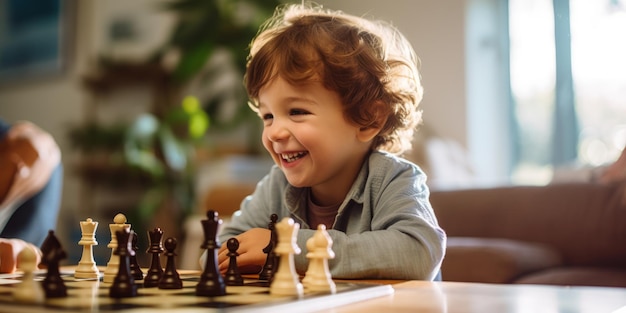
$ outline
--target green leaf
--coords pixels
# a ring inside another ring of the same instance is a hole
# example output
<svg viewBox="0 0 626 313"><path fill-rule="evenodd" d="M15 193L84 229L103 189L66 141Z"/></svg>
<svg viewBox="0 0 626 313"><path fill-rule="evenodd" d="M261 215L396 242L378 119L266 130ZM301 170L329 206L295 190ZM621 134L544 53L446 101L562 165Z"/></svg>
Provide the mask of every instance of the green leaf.
<svg viewBox="0 0 626 313"><path fill-rule="evenodd" d="M200 102L196 97L192 96L187 96L183 99L182 103L182 107L184 111L190 114L196 112L200 110Z"/></svg>
<svg viewBox="0 0 626 313"><path fill-rule="evenodd" d="M146 143L153 139L160 126L160 122L154 115L150 114L141 114L130 126L127 132L127 140L129 140L141 143Z"/></svg>
<svg viewBox="0 0 626 313"><path fill-rule="evenodd" d="M152 219L160 206L163 204L165 197L167 193L163 185L158 187L150 188L144 195L141 200L138 206L140 220L144 221Z"/></svg>
<svg viewBox="0 0 626 313"><path fill-rule="evenodd" d="M192 77L201 70L204 66L213 50L213 44L204 42L206 43L200 43L198 46L194 47L187 51L183 55L174 73L175 78L181 81L186 81Z"/></svg>
<svg viewBox="0 0 626 313"><path fill-rule="evenodd" d="M208 115L204 111L200 111L193 114L190 119L189 124L189 129L188 127L190 137L194 139L200 139L205 135L210 123Z"/></svg>
<svg viewBox="0 0 626 313"><path fill-rule="evenodd" d="M169 168L178 171L184 171L187 165L187 157L186 148L183 142L179 142L169 128L162 128L159 133L159 138L162 146L164 159Z"/></svg>

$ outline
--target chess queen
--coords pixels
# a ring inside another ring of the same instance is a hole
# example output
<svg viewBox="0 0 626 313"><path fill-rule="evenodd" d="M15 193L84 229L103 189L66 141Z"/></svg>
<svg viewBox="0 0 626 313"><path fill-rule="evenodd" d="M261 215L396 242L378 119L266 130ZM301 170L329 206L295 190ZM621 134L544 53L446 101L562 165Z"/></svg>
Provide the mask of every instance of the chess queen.
<svg viewBox="0 0 626 313"><path fill-rule="evenodd" d="M95 238L95 232L99 223L94 221L88 217L85 221L81 221L80 224L82 235L81 240L77 243L83 246L83 250L81 259L75 271L75 278L99 278L99 271L94 260L93 253L93 246L98 244Z"/></svg>

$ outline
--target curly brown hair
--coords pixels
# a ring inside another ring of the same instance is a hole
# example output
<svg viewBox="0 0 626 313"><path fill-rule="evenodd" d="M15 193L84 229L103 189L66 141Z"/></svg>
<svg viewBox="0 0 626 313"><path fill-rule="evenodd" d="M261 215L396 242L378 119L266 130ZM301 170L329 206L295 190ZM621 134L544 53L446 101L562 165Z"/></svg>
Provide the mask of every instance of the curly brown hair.
<svg viewBox="0 0 626 313"><path fill-rule="evenodd" d="M421 113L418 109L423 94L418 67L418 60L408 40L394 27L382 21L373 21L335 11L325 10L318 6L297 4L281 6L263 26L251 44L245 77L245 85L251 100L251 108L257 111L259 90L278 75L292 84L304 83L320 78L325 88L338 93L345 108L345 116L352 122L362 127L381 127L379 134L374 138L372 148L397 154L401 154L410 149L414 131L421 122Z"/></svg>

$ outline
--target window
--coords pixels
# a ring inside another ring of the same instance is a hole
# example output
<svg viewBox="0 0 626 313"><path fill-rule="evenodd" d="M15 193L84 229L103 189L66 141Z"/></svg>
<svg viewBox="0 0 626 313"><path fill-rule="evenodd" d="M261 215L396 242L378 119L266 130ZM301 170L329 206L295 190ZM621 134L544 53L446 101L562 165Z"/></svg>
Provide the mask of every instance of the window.
<svg viewBox="0 0 626 313"><path fill-rule="evenodd" d="M626 41L622 38L626 31L626 0L612 0L591 1L585 0L529 0L509 0L509 24L511 92L514 105L513 113L516 127L517 156L512 171L512 182L524 184L541 184L550 181L555 166L563 166L570 160L582 165L595 166L613 161L626 145ZM569 147L560 144L572 141L572 159L557 156Z"/></svg>

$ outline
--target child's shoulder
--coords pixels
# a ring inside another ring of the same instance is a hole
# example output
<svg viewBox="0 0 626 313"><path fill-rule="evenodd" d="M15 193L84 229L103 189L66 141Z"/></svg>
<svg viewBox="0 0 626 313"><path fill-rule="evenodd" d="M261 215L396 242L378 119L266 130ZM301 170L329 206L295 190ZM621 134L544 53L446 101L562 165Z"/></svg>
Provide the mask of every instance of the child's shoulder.
<svg viewBox="0 0 626 313"><path fill-rule="evenodd" d="M375 151L370 154L368 161L369 175L372 176L376 176L381 178L386 177L410 176L412 177L425 176L425 174L419 166L408 160L393 154L383 151Z"/></svg>
<svg viewBox="0 0 626 313"><path fill-rule="evenodd" d="M393 168L398 168L402 169L407 168L413 168L419 170L419 166L412 162L404 158L388 152L379 150L375 150L370 154L369 159L370 167Z"/></svg>

